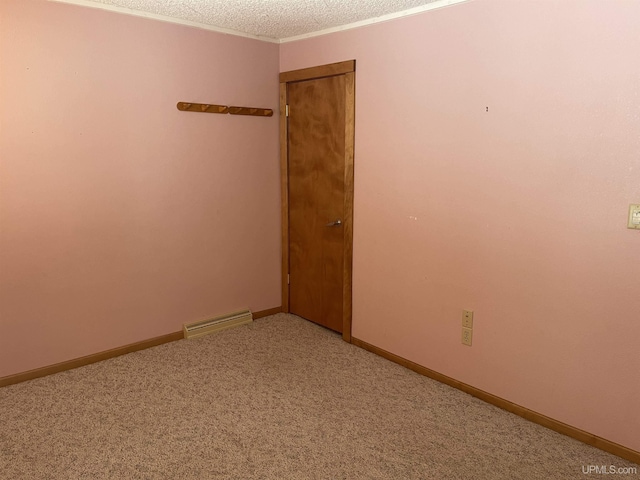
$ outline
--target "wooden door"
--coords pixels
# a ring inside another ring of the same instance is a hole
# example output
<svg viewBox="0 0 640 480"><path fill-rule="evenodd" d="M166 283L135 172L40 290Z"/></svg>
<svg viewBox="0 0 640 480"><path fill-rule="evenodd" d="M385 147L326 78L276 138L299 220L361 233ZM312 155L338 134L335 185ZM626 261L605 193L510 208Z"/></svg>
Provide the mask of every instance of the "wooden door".
<svg viewBox="0 0 640 480"><path fill-rule="evenodd" d="M289 112L286 118L287 231L288 285L288 311L343 334L344 339L350 339L353 176L353 71L315 78L306 78L285 82L286 103Z"/></svg>
<svg viewBox="0 0 640 480"><path fill-rule="evenodd" d="M289 234L290 285L289 290L290 312L342 333L342 278L344 258L343 246L344 238L343 222L344 216L344 126L344 75L291 83L288 87L289 125Z"/></svg>

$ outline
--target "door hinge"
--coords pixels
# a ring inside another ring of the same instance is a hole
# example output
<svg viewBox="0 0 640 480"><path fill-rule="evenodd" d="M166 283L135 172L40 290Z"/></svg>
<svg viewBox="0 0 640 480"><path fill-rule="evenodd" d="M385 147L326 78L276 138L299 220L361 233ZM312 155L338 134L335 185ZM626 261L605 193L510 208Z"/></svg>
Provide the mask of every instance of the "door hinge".
<svg viewBox="0 0 640 480"><path fill-rule="evenodd" d="M287 277L287 284L290 285L290 274L288 274Z"/></svg>
<svg viewBox="0 0 640 480"><path fill-rule="evenodd" d="M289 106L290 105L286 104L285 109L285 116L288 117L289 117Z"/></svg>

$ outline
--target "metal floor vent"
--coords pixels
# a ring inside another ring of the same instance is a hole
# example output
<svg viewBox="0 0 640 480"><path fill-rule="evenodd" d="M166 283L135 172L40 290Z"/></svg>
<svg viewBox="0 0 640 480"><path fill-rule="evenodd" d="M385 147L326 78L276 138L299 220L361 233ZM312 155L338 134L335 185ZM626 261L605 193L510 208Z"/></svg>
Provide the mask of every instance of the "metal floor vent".
<svg viewBox="0 0 640 480"><path fill-rule="evenodd" d="M198 337L226 329L253 322L252 312L247 309L241 311L235 312L210 319L196 322L184 325L183 329L184 333L184 338L189 339Z"/></svg>

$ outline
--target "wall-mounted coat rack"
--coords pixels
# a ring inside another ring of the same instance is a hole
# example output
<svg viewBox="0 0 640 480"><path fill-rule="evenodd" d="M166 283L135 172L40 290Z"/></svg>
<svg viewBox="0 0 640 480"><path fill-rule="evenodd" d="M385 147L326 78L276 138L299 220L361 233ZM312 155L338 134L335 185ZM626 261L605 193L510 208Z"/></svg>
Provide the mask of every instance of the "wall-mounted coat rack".
<svg viewBox="0 0 640 480"><path fill-rule="evenodd" d="M178 102L177 105L178 110L183 111L224 114L260 116L269 117L273 116L273 110L269 109L249 107L227 106L211 104L190 103L184 102Z"/></svg>

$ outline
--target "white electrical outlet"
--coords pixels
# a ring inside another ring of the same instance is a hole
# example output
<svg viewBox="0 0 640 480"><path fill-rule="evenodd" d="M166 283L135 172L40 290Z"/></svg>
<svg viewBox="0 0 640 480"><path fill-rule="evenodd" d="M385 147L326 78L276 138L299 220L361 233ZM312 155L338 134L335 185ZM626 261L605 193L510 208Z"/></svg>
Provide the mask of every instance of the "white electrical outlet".
<svg viewBox="0 0 640 480"><path fill-rule="evenodd" d="M469 329L473 328L473 311L467 310L463 310L462 326Z"/></svg>
<svg viewBox="0 0 640 480"><path fill-rule="evenodd" d="M463 327L462 330L462 344L469 346L473 345L472 344L472 329Z"/></svg>

